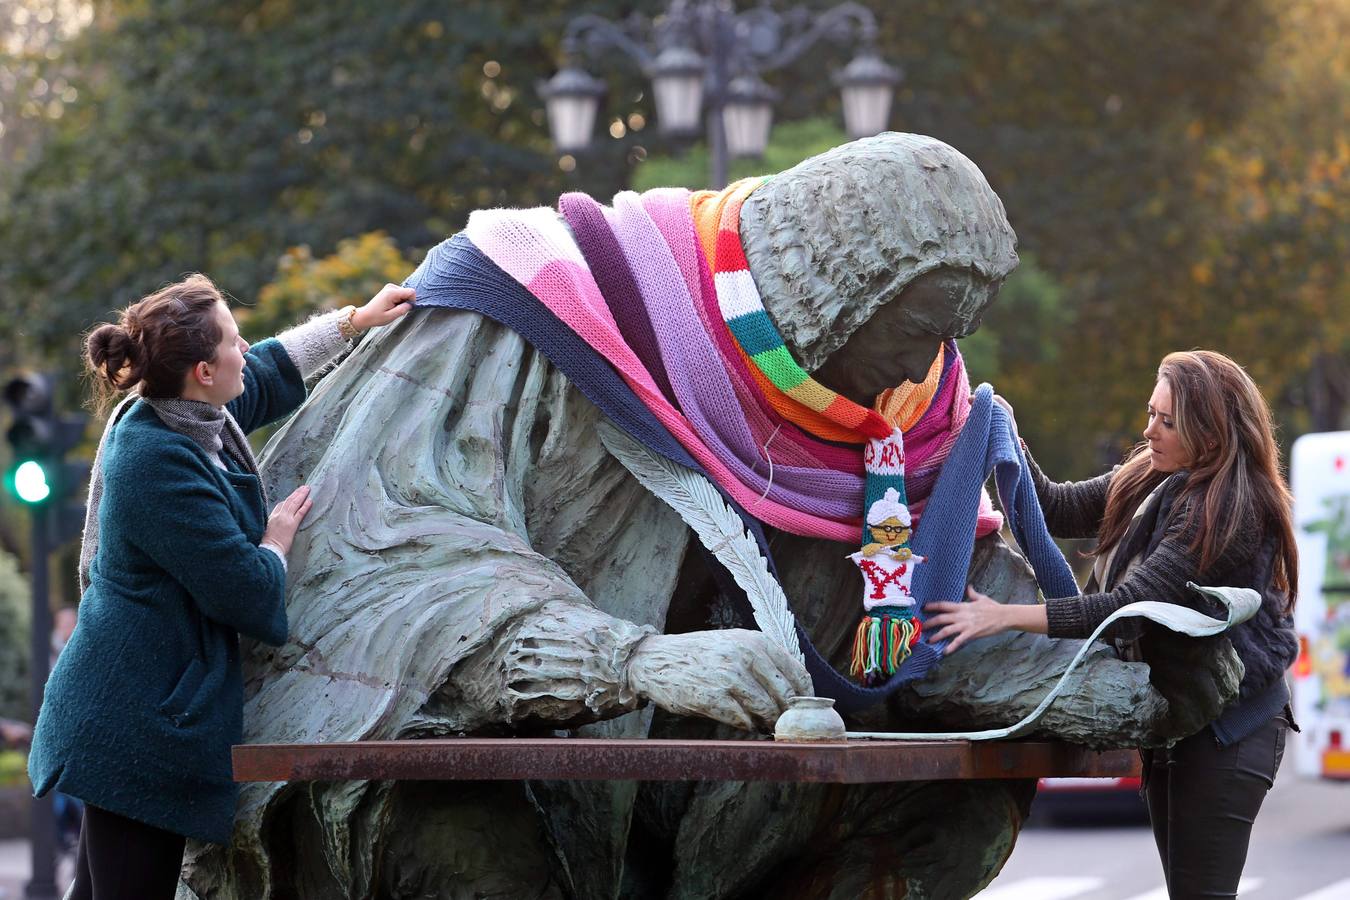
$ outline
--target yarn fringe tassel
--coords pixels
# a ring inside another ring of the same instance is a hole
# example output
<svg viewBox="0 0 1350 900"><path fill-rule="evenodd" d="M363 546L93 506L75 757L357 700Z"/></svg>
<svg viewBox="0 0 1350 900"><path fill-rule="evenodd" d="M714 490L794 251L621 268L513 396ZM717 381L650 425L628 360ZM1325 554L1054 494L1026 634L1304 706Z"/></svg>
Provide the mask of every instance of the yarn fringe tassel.
<svg viewBox="0 0 1350 900"><path fill-rule="evenodd" d="M854 637L850 672L854 678L861 679L864 684L869 685L882 682L894 674L912 653L912 647L918 640L922 631L921 623L908 608L882 607L873 610L861 620Z"/></svg>

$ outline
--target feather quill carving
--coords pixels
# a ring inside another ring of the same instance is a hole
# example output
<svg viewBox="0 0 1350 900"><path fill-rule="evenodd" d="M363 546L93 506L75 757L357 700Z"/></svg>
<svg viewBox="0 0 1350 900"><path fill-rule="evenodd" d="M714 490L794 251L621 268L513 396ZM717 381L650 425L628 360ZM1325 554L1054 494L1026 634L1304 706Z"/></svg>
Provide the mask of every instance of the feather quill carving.
<svg viewBox="0 0 1350 900"><path fill-rule="evenodd" d="M771 639L805 666L805 662L797 637L795 620L781 586L771 574L757 544L745 529L743 522L706 478L657 456L608 423L601 423L598 434L606 448L644 487L673 508L694 531L703 545L723 563L749 599L756 624Z"/></svg>

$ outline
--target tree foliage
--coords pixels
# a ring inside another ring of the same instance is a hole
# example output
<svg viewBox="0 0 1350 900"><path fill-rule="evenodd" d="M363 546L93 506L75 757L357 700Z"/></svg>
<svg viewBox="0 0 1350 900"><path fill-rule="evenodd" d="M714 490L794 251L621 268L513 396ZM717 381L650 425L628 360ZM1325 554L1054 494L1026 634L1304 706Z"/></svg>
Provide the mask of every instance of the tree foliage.
<svg viewBox="0 0 1350 900"><path fill-rule="evenodd" d="M508 203L552 202L562 183L532 83L552 72L562 23L576 11L563 3L368 3L355 0L299 5L283 0L231 5L202 0L102 0L95 24L62 48L61 64L74 69L78 97L52 125L37 152L8 176L0 210L0 355L7 359L46 355L73 361L78 334L110 311L189 271L206 271L236 297L251 298L271 276L282 249L305 244L326 255L345 237L382 229L403 247L425 247L460 228L471 209ZM605 191L619 187L625 175L620 154L617 165L590 169ZM611 15L631 4L595 2L593 10Z"/></svg>
<svg viewBox="0 0 1350 900"><path fill-rule="evenodd" d="M1031 441L1069 447L1065 475L1095 472L1137 437L1157 363L1166 352L1202 345L1228 353L1250 368L1290 432L1344 422L1332 399L1350 394L1350 372L1344 364L1350 307L1344 264L1350 233L1346 151L1350 6L1338 0L1203 1L1189 4L1008 2L997 5L961 0L910 6L903 22L888 16L887 54L913 60L897 114L901 126L949 140L980 164L1003 199L1022 244L1059 285L1075 320L1070 332L1044 337L1062 343L1058 360L1028 363L1005 388ZM1320 417L1308 411L1315 398L1324 398Z"/></svg>
<svg viewBox="0 0 1350 900"><path fill-rule="evenodd" d="M60 119L68 105L78 98L79 92L70 79L71 73L66 66L53 63L60 58L63 44L93 21L93 7L84 0L0 0L0 72L0 176L15 163L24 160L39 141L48 124Z"/></svg>
<svg viewBox="0 0 1350 900"><path fill-rule="evenodd" d="M729 169L729 180L782 171L812 156L821 153L847 141L845 133L831 120L817 117L781 123L773 129L771 141L761 159L732 159ZM706 146L701 143L678 154L652 155L634 169L632 189L640 191L663 186L685 187L692 190L706 188L709 183L709 153Z"/></svg>
<svg viewBox="0 0 1350 900"><path fill-rule="evenodd" d="M0 549L0 717L31 721L31 687L29 679L31 607L29 587L19 569L17 558Z"/></svg>
<svg viewBox="0 0 1350 900"><path fill-rule="evenodd" d="M1167 350L1208 345L1246 363L1274 402L1288 433L1341 423L1350 400L1347 189L1350 5L1341 0L1138 0L913 0L903 6L864 0L878 14L881 53L905 70L891 125L945 139L979 164L1003 199L1033 271L1011 279L979 345L996 354L1000 385L1043 459L1052 445L1066 476L1095 471L1135 434L1157 362ZM244 5L191 0L97 0L92 26L24 58L28 75L62 87L62 115L24 120L24 151L0 176L0 358L44 357L72 363L78 334L106 313L188 270L204 270L248 302L274 277L284 247L313 248L293 272L301 280L345 238L380 231L411 256L458 228L475 207L551 203L563 189L606 195L625 185L705 184L706 161L697 145L675 160L654 130L644 79L616 53L586 66L612 84L596 132L611 132L567 174L550 148L535 81L553 72L564 24L584 11L612 17L664 8L662 0L434 4L424 0L382 5L343 0L317 6L270 0ZM780 93L772 158L732 172L777 171L838 135L820 116L837 117L839 101L830 73L844 65L856 46L825 44L768 78ZM281 306L312 302L292 283L275 302Z"/></svg>
<svg viewBox="0 0 1350 900"><path fill-rule="evenodd" d="M317 260L308 246L293 247L279 258L275 278L260 289L257 306L235 311L247 339L260 340L273 335L315 313L348 305L360 305L372 297L387 283L400 283L415 267L418 261L404 256L391 237L378 231L339 241L335 253Z"/></svg>

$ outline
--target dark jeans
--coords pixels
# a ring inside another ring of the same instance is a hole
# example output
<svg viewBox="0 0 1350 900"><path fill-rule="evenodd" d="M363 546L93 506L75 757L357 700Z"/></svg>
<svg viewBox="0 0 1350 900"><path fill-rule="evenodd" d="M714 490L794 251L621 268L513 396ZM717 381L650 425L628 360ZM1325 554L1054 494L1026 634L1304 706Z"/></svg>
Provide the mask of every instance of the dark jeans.
<svg viewBox="0 0 1350 900"><path fill-rule="evenodd" d="M171 900L175 895L185 844L184 837L86 804L75 869L75 878L69 897L74 900Z"/></svg>
<svg viewBox="0 0 1350 900"><path fill-rule="evenodd" d="M1194 898L1234 898L1245 862L1253 823L1278 770L1284 750L1287 721L1278 715L1258 731L1231 746L1221 746L1209 727L1166 750L1142 751L1145 797L1171 900L1190 900Z"/></svg>
<svg viewBox="0 0 1350 900"><path fill-rule="evenodd" d="M83 801L60 792L52 791L53 809L56 824L58 848L63 852L68 852L77 847L82 823L84 805Z"/></svg>

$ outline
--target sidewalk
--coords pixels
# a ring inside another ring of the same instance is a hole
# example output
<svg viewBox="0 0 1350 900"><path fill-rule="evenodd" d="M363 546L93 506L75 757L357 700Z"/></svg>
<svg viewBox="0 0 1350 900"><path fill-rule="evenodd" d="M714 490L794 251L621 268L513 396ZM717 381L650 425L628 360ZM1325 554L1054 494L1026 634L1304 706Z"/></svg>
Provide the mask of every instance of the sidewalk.
<svg viewBox="0 0 1350 900"><path fill-rule="evenodd" d="M15 900L22 897L24 888L30 875L30 855L29 842L25 840L0 840L0 900Z"/></svg>
<svg viewBox="0 0 1350 900"><path fill-rule="evenodd" d="M25 888L30 877L31 856L30 843L26 840L0 840L0 900L22 900ZM58 863L57 880L59 886L64 892L70 872L72 860L63 857Z"/></svg>

